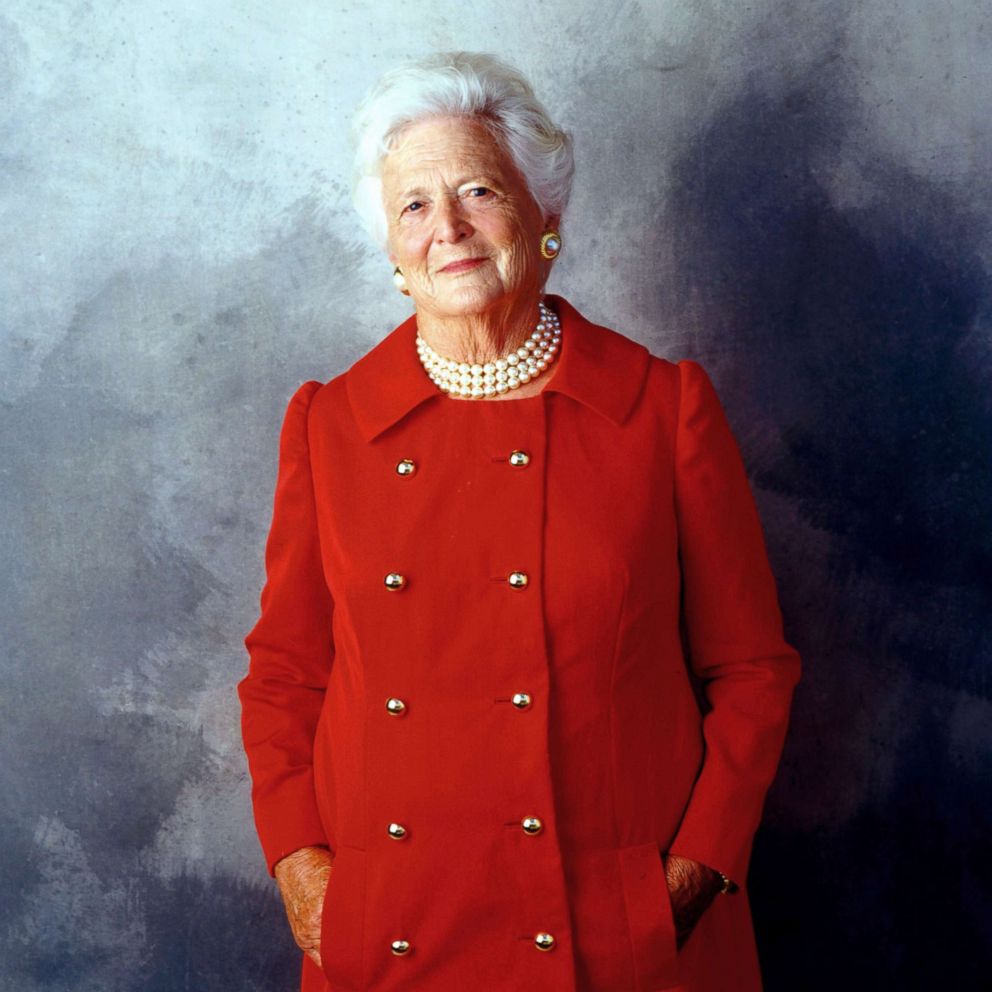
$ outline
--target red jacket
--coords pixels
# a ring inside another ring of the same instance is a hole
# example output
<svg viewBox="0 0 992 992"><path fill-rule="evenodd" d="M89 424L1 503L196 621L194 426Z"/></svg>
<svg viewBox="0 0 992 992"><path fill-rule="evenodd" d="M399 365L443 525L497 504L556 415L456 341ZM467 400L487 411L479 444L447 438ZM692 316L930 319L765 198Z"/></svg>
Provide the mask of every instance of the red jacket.
<svg viewBox="0 0 992 992"><path fill-rule="evenodd" d="M305 958L304 990L455 992L620 992L758 990L760 979L745 884L752 840L780 755L801 658L785 639L758 515L737 444L706 371L695 361L668 362L626 336L588 321L561 297L549 296L563 324L561 350L541 394L511 401L454 400L440 393L418 362L412 316L345 372L325 383L307 382L291 399L284 424L260 618L246 638L250 669L239 687L256 822L268 866L303 845L326 844L335 855L322 921L323 975ZM737 881L740 891L716 897L678 954L662 858L667 850L698 860Z"/></svg>

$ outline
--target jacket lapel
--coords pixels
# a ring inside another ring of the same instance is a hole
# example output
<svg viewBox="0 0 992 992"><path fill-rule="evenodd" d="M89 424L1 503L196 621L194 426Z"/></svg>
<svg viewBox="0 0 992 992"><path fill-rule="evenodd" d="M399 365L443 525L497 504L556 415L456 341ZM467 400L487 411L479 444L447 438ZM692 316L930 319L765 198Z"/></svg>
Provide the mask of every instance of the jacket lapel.
<svg viewBox="0 0 992 992"><path fill-rule="evenodd" d="M561 296L548 294L545 301L558 313L562 330L561 349L543 392L557 392L589 407L618 425L626 419L641 392L651 356L645 346L611 329L591 322ZM428 377L417 355L415 340L417 331L416 315L411 315L345 372L348 396L363 438L370 442L426 400L451 402Z"/></svg>

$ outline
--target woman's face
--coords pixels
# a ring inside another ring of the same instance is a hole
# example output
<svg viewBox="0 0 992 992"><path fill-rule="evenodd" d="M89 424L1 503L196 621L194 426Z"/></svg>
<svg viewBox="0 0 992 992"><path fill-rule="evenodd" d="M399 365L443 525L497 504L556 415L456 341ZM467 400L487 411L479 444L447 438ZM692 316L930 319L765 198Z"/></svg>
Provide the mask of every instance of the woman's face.
<svg viewBox="0 0 992 992"><path fill-rule="evenodd" d="M483 124L473 118L441 117L428 119L407 127L383 162L382 193L388 223L389 259L401 268L417 310L444 317L474 314L523 298L536 297L544 284L549 264L539 253L540 238L548 225L514 163Z"/></svg>

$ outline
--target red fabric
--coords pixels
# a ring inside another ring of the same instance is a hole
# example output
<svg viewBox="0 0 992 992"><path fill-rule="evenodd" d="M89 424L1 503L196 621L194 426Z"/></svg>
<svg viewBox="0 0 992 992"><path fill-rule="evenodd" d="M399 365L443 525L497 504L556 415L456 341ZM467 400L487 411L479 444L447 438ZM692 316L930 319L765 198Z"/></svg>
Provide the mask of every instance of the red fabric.
<svg viewBox="0 0 992 992"><path fill-rule="evenodd" d="M752 840L780 755L801 659L785 639L761 526L736 442L707 373L696 361L668 362L616 331L592 324L560 297L549 297L563 324L562 350L540 395L507 401L451 400L427 378L415 353L413 316L329 383L307 382L292 398L285 419L260 618L246 639L251 664L239 688L257 828L268 865L304 844L326 843L336 856L323 914L323 973L306 961L302 975L305 992L481 989L598 992L748 992L761 987L745 884ZM679 954L661 858L669 850L720 869L742 886L738 893L717 897ZM382 581L389 571L405 575L405 588L391 592ZM515 569L528 573L527 587L514 590L506 579ZM403 458L414 459L417 472L404 478L394 470ZM407 704L401 717L386 712L390 696ZM556 938L550 952L535 946L539 931ZM527 466L510 465L514 448L530 454ZM530 815L544 824L536 835L520 825ZM392 954L394 939L409 940L409 954ZM408 829L401 841L386 832L391 822ZM518 691L531 694L530 707L512 705Z"/></svg>

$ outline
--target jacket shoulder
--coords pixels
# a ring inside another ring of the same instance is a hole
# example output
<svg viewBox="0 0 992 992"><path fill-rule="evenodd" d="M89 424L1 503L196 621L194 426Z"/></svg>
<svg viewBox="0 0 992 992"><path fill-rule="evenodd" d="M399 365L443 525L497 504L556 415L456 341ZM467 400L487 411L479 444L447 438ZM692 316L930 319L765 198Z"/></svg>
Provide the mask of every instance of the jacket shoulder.
<svg viewBox="0 0 992 992"><path fill-rule="evenodd" d="M314 415L332 414L336 416L346 413L350 416L350 406L347 393L347 376L349 370L345 370L326 381L315 384L311 401L311 409Z"/></svg>
<svg viewBox="0 0 992 992"><path fill-rule="evenodd" d="M661 356L649 351L648 360L646 391L651 397L653 401L665 401L677 404L680 395L681 383L680 362Z"/></svg>
<svg viewBox="0 0 992 992"><path fill-rule="evenodd" d="M345 371L326 381L307 380L295 390L289 402L284 423L286 427L307 433L312 432L314 423L319 422L323 430L329 422L337 426L353 423L352 410L347 397Z"/></svg>

